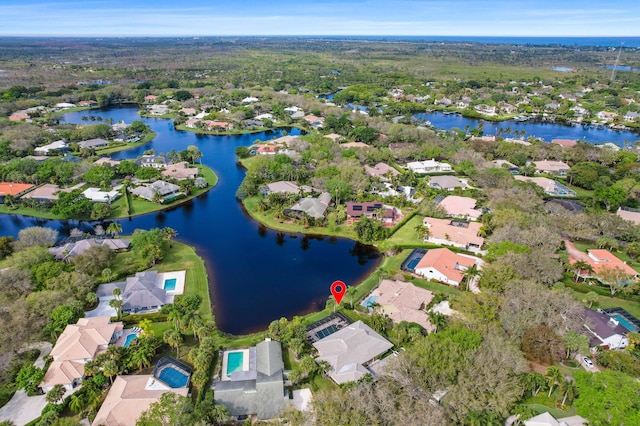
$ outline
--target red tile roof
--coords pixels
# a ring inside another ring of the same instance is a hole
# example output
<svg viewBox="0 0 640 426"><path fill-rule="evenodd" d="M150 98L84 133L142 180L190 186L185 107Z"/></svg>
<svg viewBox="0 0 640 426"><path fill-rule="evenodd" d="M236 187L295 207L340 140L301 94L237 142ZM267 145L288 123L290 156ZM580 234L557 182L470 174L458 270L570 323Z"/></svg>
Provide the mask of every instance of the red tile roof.
<svg viewBox="0 0 640 426"><path fill-rule="evenodd" d="M15 196L21 194L26 191L34 187L34 185L30 184L17 183L9 182L0 182L0 196L10 195Z"/></svg>

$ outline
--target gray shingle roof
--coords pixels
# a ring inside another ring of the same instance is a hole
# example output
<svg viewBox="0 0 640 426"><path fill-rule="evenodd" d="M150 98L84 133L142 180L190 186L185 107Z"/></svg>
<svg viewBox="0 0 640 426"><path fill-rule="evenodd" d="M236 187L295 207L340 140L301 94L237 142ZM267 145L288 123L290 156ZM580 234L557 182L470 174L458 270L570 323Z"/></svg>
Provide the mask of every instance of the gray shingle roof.
<svg viewBox="0 0 640 426"><path fill-rule="evenodd" d="M256 356L257 362L256 366L257 372L269 376L273 376L276 372L284 369L281 344L278 342L266 340L256 345Z"/></svg>
<svg viewBox="0 0 640 426"><path fill-rule="evenodd" d="M314 218L320 218L324 217L332 196L327 192L321 194L318 198L308 197L302 199L288 209L287 210L288 212L299 213L305 213Z"/></svg>

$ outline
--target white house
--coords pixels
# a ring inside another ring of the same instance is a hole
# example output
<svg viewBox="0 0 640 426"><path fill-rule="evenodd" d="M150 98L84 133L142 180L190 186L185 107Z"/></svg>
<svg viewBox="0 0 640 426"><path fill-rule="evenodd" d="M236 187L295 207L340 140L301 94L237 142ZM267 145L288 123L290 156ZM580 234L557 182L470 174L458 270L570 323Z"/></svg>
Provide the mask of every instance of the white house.
<svg viewBox="0 0 640 426"><path fill-rule="evenodd" d="M604 349L624 349L629 345L629 341L627 337L628 330L620 324L617 319L606 314L595 311L589 309L585 309L585 327L591 335L590 344L591 347L600 347Z"/></svg>
<svg viewBox="0 0 640 426"><path fill-rule="evenodd" d="M66 142L62 140L59 140L43 146L37 147L33 150L36 155L47 155L53 151L63 151L68 150L68 146Z"/></svg>
<svg viewBox="0 0 640 426"><path fill-rule="evenodd" d="M118 190L107 191L103 191L98 188L87 188L83 193L84 196L93 202L103 202L110 203L114 201L118 198L120 194Z"/></svg>
<svg viewBox="0 0 640 426"><path fill-rule="evenodd" d="M464 277L465 271L475 265L480 266L480 259L470 256L455 253L445 247L438 249L429 249L414 268L415 273L424 277L429 280L433 280L456 286L460 285Z"/></svg>
<svg viewBox="0 0 640 426"><path fill-rule="evenodd" d="M452 168L450 164L439 162L434 159L429 160L412 162L408 163L406 167L415 173L420 174L446 172L452 171Z"/></svg>

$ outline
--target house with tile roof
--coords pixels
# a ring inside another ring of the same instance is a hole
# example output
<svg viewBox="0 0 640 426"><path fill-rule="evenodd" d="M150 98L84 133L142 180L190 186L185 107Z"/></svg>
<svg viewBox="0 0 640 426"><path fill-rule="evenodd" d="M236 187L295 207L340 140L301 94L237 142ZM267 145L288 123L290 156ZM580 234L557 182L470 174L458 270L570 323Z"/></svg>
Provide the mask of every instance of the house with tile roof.
<svg viewBox="0 0 640 426"><path fill-rule="evenodd" d="M4 200L7 195L9 195L15 198L19 197L36 187L31 184L18 183L14 182L0 182L0 203L4 203Z"/></svg>
<svg viewBox="0 0 640 426"><path fill-rule="evenodd" d="M480 259L471 256L455 253L445 247L438 249L429 249L423 257L422 257L414 268L416 274L420 275L429 280L434 280L458 287L464 278L465 271L475 265L480 268L481 264Z"/></svg>
<svg viewBox="0 0 640 426"><path fill-rule="evenodd" d="M385 163L380 162L372 166L364 165L365 173L373 177L379 178L384 181L388 181L390 177L398 176L400 173L399 171Z"/></svg>
<svg viewBox="0 0 640 426"><path fill-rule="evenodd" d="M554 139L550 142L552 143L564 147L572 147L578 144L576 140L568 139Z"/></svg>
<svg viewBox="0 0 640 426"><path fill-rule="evenodd" d="M172 388L155 379L153 375L122 375L117 376L98 412L92 423L92 426L135 426L138 419L153 403L158 402L163 394L169 392L186 397L189 391L188 387Z"/></svg>
<svg viewBox="0 0 640 426"><path fill-rule="evenodd" d="M482 225L481 223L452 219L441 219L428 217L424 217L423 221L423 225L427 230L424 236L424 241L440 245L448 245L460 248L477 253L481 251L482 246L484 242L484 238L479 235Z"/></svg>
<svg viewBox="0 0 640 426"><path fill-rule="evenodd" d="M261 194L264 196L274 193L300 194L300 190L305 193L314 192L313 188L306 185L300 186L294 182L290 181L279 181L266 184L260 187Z"/></svg>
<svg viewBox="0 0 640 426"><path fill-rule="evenodd" d="M537 161L533 162L537 173L546 173L562 177L566 176L570 166L562 161L545 160L543 161Z"/></svg>
<svg viewBox="0 0 640 426"><path fill-rule="evenodd" d="M533 177L521 176L519 175L514 177L516 180L524 182L532 182L543 189L546 194L554 196L576 197L576 192L572 190L565 185L555 180L544 177Z"/></svg>
<svg viewBox="0 0 640 426"><path fill-rule="evenodd" d="M622 219L633 222L637 225L640 225L640 211L627 209L619 208L617 212L617 215L621 217Z"/></svg>
<svg viewBox="0 0 640 426"><path fill-rule="evenodd" d="M213 383L215 403L223 405L229 410L230 415L235 417L255 415L259 420L267 420L277 417L287 404L288 396L284 389L284 364L282 354L282 348L281 343L270 339L266 339L255 346L243 351L243 355L249 358L245 366L229 375L223 374L220 380ZM223 361L227 354L226 352Z"/></svg>
<svg viewBox="0 0 640 426"><path fill-rule="evenodd" d="M420 288L411 283L402 281L385 279L370 293L369 297L375 297L375 303L379 305L376 309L376 311L388 317L395 323L405 321L417 323L430 332L436 328L429 322L428 314L425 309L435 295L431 291Z"/></svg>
<svg viewBox="0 0 640 426"><path fill-rule="evenodd" d="M358 380L370 372L366 367L367 363L384 354L394 345L361 321L357 321L312 344L319 353L317 361L327 361L331 367L329 375L336 383L341 384Z"/></svg>
<svg viewBox="0 0 640 426"><path fill-rule="evenodd" d="M627 264L614 255L609 250L603 249L588 249L586 255L583 253L576 253L571 250L569 261L571 265L579 261L583 261L590 265L594 272L586 271L588 270L578 272L578 276L584 279L589 278L594 278L598 279L599 274L607 270L617 270L631 279L636 280L638 277L638 272Z"/></svg>
<svg viewBox="0 0 640 426"><path fill-rule="evenodd" d="M475 209L477 200L469 197L455 196L448 196L440 201L439 205L444 209L448 216L464 219L473 220L477 220L483 214L481 210Z"/></svg>
<svg viewBox="0 0 640 426"><path fill-rule="evenodd" d="M101 316L103 317L85 318L79 319L76 324L69 324L59 337L50 353L53 361L49 367L40 386L46 393L58 384L62 385L67 389L72 389L80 384L84 376L84 364L95 359L98 354L106 349L108 345L113 343L123 335L123 322L110 323L110 316Z"/></svg>
<svg viewBox="0 0 640 426"><path fill-rule="evenodd" d="M173 178L179 180L194 179L198 176L199 170L196 168L190 168L188 162L184 161L173 164L167 165L165 169L161 173L162 177Z"/></svg>

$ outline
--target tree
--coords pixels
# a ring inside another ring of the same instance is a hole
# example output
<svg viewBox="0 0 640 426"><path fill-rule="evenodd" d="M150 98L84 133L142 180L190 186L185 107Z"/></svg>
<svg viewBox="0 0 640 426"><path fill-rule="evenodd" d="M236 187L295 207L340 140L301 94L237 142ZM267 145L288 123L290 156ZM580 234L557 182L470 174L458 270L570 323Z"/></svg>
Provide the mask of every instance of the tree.
<svg viewBox="0 0 640 426"><path fill-rule="evenodd" d="M631 277L622 269L618 267L606 267L602 267L598 273L598 278L602 283L606 285L610 288L612 298L618 290L622 288L623 289L632 281Z"/></svg>
<svg viewBox="0 0 640 426"><path fill-rule="evenodd" d="M531 328L526 330L522 338L522 349L525 355L530 359L547 364L551 364L560 361L564 354L564 344L561 338L550 328L546 324L541 324L536 327Z"/></svg>
<svg viewBox="0 0 640 426"><path fill-rule="evenodd" d="M565 346L567 350L566 354L566 358L569 358L571 352L576 351L580 353L587 353L589 349L589 338L582 334L576 332L570 329L564 336L564 340Z"/></svg>
<svg viewBox="0 0 640 426"><path fill-rule="evenodd" d="M179 358L179 348L183 341L182 335L176 330L166 330L163 336L163 341L176 350L177 357Z"/></svg>
<svg viewBox="0 0 640 426"><path fill-rule="evenodd" d="M609 211L615 211L620 205L627 197L627 193L621 188L614 186L606 186L595 190L594 195L598 200L603 202Z"/></svg>
<svg viewBox="0 0 640 426"><path fill-rule="evenodd" d="M16 377L15 382L19 389L24 389L28 394L32 394L36 392L37 388L42 381L44 377L45 373L41 368L36 367L32 365L26 365L21 368Z"/></svg>
<svg viewBox="0 0 640 426"><path fill-rule="evenodd" d="M594 269L593 268L590 264L583 260L579 260L572 264L572 269L574 272L574 279L577 283L579 277L586 274L587 275L593 273Z"/></svg>
<svg viewBox="0 0 640 426"><path fill-rule="evenodd" d="M82 254L74 257L72 262L78 272L84 273L90 276L95 277L100 276L103 270L111 266L115 258L115 253L107 246L100 245L91 247Z"/></svg>
<svg viewBox="0 0 640 426"><path fill-rule="evenodd" d="M567 402L570 406L573 401L578 395L578 391L577 386L572 382L574 381L565 380L561 382L559 389L562 395L563 393L562 406L564 406Z"/></svg>
<svg viewBox="0 0 640 426"><path fill-rule="evenodd" d="M121 316L121 310L123 305L123 301L119 299L111 299L109 302L109 306L114 309L116 310L118 320L120 320Z"/></svg>
<svg viewBox="0 0 640 426"><path fill-rule="evenodd" d="M62 384L57 384L53 386L53 387L46 395L46 400L48 403L55 404L59 403L63 398L66 391L66 390Z"/></svg>
<svg viewBox="0 0 640 426"><path fill-rule="evenodd" d="M111 206L107 203L100 203L98 202L93 204L90 216L91 220L102 220L108 217L111 213Z"/></svg>
<svg viewBox="0 0 640 426"><path fill-rule="evenodd" d="M93 166L83 175L83 179L88 182L92 184L102 186L105 182L109 187L111 182L115 176L115 171L107 164L102 164L104 165Z"/></svg>
<svg viewBox="0 0 640 426"><path fill-rule="evenodd" d="M34 226L36 227L30 227L20 230L18 234L18 240L14 244L15 249L18 251L24 250L30 247L52 247L58 238L58 232L50 228Z"/></svg>
<svg viewBox="0 0 640 426"><path fill-rule="evenodd" d="M113 377L117 375L119 370L117 363L113 360L108 360L106 361L105 361L102 367L102 371L104 375L110 379L111 384L113 384Z"/></svg>
<svg viewBox="0 0 640 426"><path fill-rule="evenodd" d="M593 291L589 291L591 292L586 293L584 297L584 301L589 303L589 309L591 309L594 303L598 304L599 299L599 295L595 292Z"/></svg>
<svg viewBox="0 0 640 426"><path fill-rule="evenodd" d="M0 238L0 260L2 260L9 256L13 253L14 249L14 238L11 236L3 236L1 237Z"/></svg>
<svg viewBox="0 0 640 426"><path fill-rule="evenodd" d="M577 371L574 375L575 383L580 397L575 400L575 406L578 414L589 419L591 425L631 425L640 424L640 384L633 378L619 372L605 370L597 374L581 371Z"/></svg>
<svg viewBox="0 0 640 426"><path fill-rule="evenodd" d="M201 160L202 156L202 152L194 145L189 145L187 148L188 155L191 160L191 163L195 163L196 160Z"/></svg>
<svg viewBox="0 0 640 426"><path fill-rule="evenodd" d="M51 212L56 215L59 215L65 218L78 218L85 217L92 211L93 203L83 195L81 190L77 189L70 192L62 192L58 195L58 199L54 203Z"/></svg>
<svg viewBox="0 0 640 426"><path fill-rule="evenodd" d="M118 222L111 222L108 226L106 230L107 233L112 235L113 238L117 238L118 234L122 233L122 225Z"/></svg>
<svg viewBox="0 0 640 426"><path fill-rule="evenodd" d="M545 375L547 379L549 388L549 392L548 396L550 397L553 392L553 389L556 384L559 385L565 380L560 370L557 366L551 366L547 368Z"/></svg>
<svg viewBox="0 0 640 426"><path fill-rule="evenodd" d="M67 325L76 323L79 319L83 317L84 313L79 303L75 302L73 304L57 306L51 313L49 317L49 322L46 328L55 338L65 329Z"/></svg>

